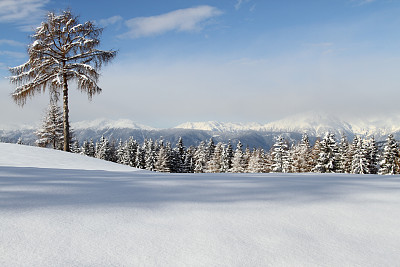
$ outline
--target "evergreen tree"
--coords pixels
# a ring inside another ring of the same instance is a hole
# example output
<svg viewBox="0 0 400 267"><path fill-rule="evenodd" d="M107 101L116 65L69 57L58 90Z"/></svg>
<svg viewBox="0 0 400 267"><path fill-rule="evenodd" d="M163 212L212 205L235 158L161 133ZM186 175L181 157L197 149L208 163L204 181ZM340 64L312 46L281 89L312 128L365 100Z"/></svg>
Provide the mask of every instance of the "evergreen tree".
<svg viewBox="0 0 400 267"><path fill-rule="evenodd" d="M368 162L367 158L368 152L365 145L363 144L363 140L360 138L358 138L358 142L355 148L352 163L351 173L356 174L367 174L369 173Z"/></svg>
<svg viewBox="0 0 400 267"><path fill-rule="evenodd" d="M41 128L36 131L35 133L38 137L36 144L41 147L46 147L50 145L53 149L63 149L63 116L61 108L52 101L49 105L44 118Z"/></svg>
<svg viewBox="0 0 400 267"><path fill-rule="evenodd" d="M88 148L87 155L91 157L95 157L95 145L93 141L93 139L90 139L88 146Z"/></svg>
<svg viewBox="0 0 400 267"><path fill-rule="evenodd" d="M229 171L232 167L233 151L231 143L231 141L229 140L226 148L224 150L223 148L222 157L222 161L221 172L229 172Z"/></svg>
<svg viewBox="0 0 400 267"><path fill-rule="evenodd" d="M350 154L350 149L348 141L345 135L343 133L339 144L339 150L338 148L339 154L339 163L338 167L337 172L342 173L350 173L352 161L352 157Z"/></svg>
<svg viewBox="0 0 400 267"><path fill-rule="evenodd" d="M95 157L99 159L102 159L108 161L112 161L113 159L113 151L110 143L108 139L103 136L102 136L99 142L96 146L96 152Z"/></svg>
<svg viewBox="0 0 400 267"><path fill-rule="evenodd" d="M124 145L121 139L118 144L118 146L116 152L117 163L126 165L128 164L125 164L124 157L125 152L124 151Z"/></svg>
<svg viewBox="0 0 400 267"><path fill-rule="evenodd" d="M276 140L273 146L271 155L272 157L272 164L271 169L272 167L272 172L288 172L287 168L288 152L287 144L286 143L281 135L279 135L276 139Z"/></svg>
<svg viewBox="0 0 400 267"><path fill-rule="evenodd" d="M242 173L245 171L245 167L244 156L242 148L243 146L241 142L239 140L232 160L232 167L230 170L230 172L235 173Z"/></svg>
<svg viewBox="0 0 400 267"><path fill-rule="evenodd" d="M156 158L155 150L153 141L150 139L144 141L145 151L145 169L151 171L155 170L155 166Z"/></svg>
<svg viewBox="0 0 400 267"><path fill-rule="evenodd" d="M223 145L222 143L218 143L215 148L211 158L208 162L207 165L207 172L212 173L220 173L222 170L222 159L223 149Z"/></svg>
<svg viewBox="0 0 400 267"><path fill-rule="evenodd" d="M372 137L369 143L368 150L369 158L368 156L369 161L368 163L369 173L372 174L377 174L378 172L378 148L374 137Z"/></svg>
<svg viewBox="0 0 400 267"><path fill-rule="evenodd" d="M143 148L139 145L138 144L136 154L136 158L135 162L136 164L136 168L143 169L145 169L146 165L145 154L144 148Z"/></svg>
<svg viewBox="0 0 400 267"><path fill-rule="evenodd" d="M205 166L207 161L206 158L206 149L204 141L202 141L197 148L195 153L194 156L195 165L194 172L197 173L203 173L205 170Z"/></svg>
<svg viewBox="0 0 400 267"><path fill-rule="evenodd" d="M324 173L335 173L338 167L338 149L337 144L334 138L334 134L332 133L327 133L324 137L320 143L320 152L316 163L317 163L314 169L315 172Z"/></svg>
<svg viewBox="0 0 400 267"><path fill-rule="evenodd" d="M292 171L295 173L306 172L310 172L312 169L312 165L311 148L308 136L307 134L303 134L301 142L296 146L292 149Z"/></svg>
<svg viewBox="0 0 400 267"><path fill-rule="evenodd" d="M133 137L130 137L126 143L126 144L124 147L124 153L123 160L123 164L133 167L136 167L136 154L138 145L136 140L133 139Z"/></svg>
<svg viewBox="0 0 400 267"><path fill-rule="evenodd" d="M386 175L391 174L391 175L400 173L399 172L399 155L398 146L392 134L389 134L387 138L382 157L380 171L379 169L379 174Z"/></svg>
<svg viewBox="0 0 400 267"><path fill-rule="evenodd" d="M79 143L76 139L76 141L72 142L70 151L73 153L80 154L81 152L80 145L79 147Z"/></svg>
<svg viewBox="0 0 400 267"><path fill-rule="evenodd" d="M247 168L247 172L252 173L260 173L264 172L265 166L264 154L262 149L255 149L251 154L249 161L248 167Z"/></svg>
<svg viewBox="0 0 400 267"><path fill-rule="evenodd" d="M158 153L157 160L155 164L155 170L159 172L171 172L171 160L170 149L167 143L167 146L161 145L159 150Z"/></svg>

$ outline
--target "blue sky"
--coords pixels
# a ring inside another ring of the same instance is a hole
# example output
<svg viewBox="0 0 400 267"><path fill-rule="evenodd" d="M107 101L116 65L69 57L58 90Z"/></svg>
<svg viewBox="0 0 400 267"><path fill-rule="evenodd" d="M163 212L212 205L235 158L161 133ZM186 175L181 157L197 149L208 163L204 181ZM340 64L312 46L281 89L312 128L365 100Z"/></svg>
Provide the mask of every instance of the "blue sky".
<svg viewBox="0 0 400 267"><path fill-rule="evenodd" d="M32 27L39 24L48 10L58 11L69 7L83 22L89 20L104 28L101 49L117 49L120 53L111 64L102 69L101 85L103 93L94 97L91 102L71 85L71 121L87 120L103 117L113 119L128 118L140 123L156 127L171 127L187 121L268 122L289 115L313 110L334 113L344 118L366 118L399 114L400 82L400 1L392 0L278 1L255 0L165 1L136 1L16 0L1 0L0 8L0 77L9 76L7 68L26 62L26 47ZM13 103L10 94L14 88L3 78L0 82L0 124L21 123L39 123L49 100L47 93L33 98L22 109Z"/></svg>

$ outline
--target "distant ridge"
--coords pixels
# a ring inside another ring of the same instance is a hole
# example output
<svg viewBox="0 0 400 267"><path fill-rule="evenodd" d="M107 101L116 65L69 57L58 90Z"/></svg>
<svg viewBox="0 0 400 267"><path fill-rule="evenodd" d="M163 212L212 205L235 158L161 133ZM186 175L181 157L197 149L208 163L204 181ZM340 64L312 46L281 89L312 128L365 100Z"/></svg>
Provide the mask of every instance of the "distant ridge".
<svg viewBox="0 0 400 267"><path fill-rule="evenodd" d="M86 129L97 130L112 129L110 128L121 129L136 129L149 130L153 130L157 129L146 125L145 125L133 122L132 120L126 119L113 120L102 118L99 119L91 120L77 122L75 123L71 123L73 129L78 130Z"/></svg>

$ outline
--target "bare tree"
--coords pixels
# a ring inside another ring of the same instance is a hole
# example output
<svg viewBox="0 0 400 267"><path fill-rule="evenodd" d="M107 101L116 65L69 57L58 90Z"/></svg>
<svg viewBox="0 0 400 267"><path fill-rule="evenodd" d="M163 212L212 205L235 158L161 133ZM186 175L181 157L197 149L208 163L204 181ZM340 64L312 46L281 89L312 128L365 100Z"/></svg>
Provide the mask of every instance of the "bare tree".
<svg viewBox="0 0 400 267"><path fill-rule="evenodd" d="M28 50L29 60L22 65L9 69L13 76L10 77L10 81L17 86L12 95L15 102L22 106L26 103L27 98L33 97L36 93L40 93L47 88L52 98L58 99L61 90L63 94L63 116L64 150L69 151L70 134L69 123L68 94L68 81L73 80L77 81L77 88L82 91L86 92L90 101L94 94L102 92L97 83L99 78L99 71L104 63L111 61L116 55L116 50L105 51L96 49L100 44L100 38L103 28L98 28L90 21L80 24L77 17L68 10L58 15L52 12L48 13L47 20L38 27L32 37L33 43L29 45Z"/></svg>

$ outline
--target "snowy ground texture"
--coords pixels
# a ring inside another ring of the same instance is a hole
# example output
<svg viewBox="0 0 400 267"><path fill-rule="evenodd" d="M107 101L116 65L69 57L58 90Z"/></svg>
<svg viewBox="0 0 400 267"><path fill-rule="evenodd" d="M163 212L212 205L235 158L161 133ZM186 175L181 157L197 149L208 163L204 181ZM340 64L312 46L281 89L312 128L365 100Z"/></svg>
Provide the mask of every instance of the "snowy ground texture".
<svg viewBox="0 0 400 267"><path fill-rule="evenodd" d="M162 174L140 171L127 167L82 156L46 149L0 143L0 266L400 266L400 176L289 174L205 174L201 175L185 174Z"/></svg>

